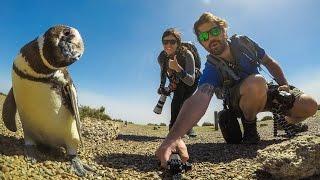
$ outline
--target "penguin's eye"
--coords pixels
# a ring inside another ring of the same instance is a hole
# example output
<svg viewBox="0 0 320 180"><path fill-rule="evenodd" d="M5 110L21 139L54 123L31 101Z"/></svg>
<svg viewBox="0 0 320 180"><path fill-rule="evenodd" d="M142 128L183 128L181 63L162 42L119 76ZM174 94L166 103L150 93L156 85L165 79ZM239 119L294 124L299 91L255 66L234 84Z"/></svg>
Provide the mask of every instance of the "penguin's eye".
<svg viewBox="0 0 320 180"><path fill-rule="evenodd" d="M69 36L71 34L70 29L65 29L67 30L64 30L63 34L66 36Z"/></svg>

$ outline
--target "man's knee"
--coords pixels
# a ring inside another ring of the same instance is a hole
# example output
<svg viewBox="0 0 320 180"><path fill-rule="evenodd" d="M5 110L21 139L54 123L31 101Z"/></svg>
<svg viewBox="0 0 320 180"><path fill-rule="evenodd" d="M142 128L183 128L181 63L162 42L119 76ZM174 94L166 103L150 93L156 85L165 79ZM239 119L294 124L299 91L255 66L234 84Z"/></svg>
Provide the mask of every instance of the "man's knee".
<svg viewBox="0 0 320 180"><path fill-rule="evenodd" d="M266 96L267 92L267 83L264 77L260 75L249 75L251 76L247 77L243 83L240 88L240 93L243 97L243 95L249 95L253 97L251 98L260 98Z"/></svg>
<svg viewBox="0 0 320 180"><path fill-rule="evenodd" d="M316 101L311 97L305 94L302 94L296 101L292 110L290 111L293 113L290 113L294 116L300 117L307 118L313 115L317 112L318 105Z"/></svg>
<svg viewBox="0 0 320 180"><path fill-rule="evenodd" d="M313 115L317 112L318 106L317 102L311 97L307 95L303 95L305 107L306 115L309 117Z"/></svg>

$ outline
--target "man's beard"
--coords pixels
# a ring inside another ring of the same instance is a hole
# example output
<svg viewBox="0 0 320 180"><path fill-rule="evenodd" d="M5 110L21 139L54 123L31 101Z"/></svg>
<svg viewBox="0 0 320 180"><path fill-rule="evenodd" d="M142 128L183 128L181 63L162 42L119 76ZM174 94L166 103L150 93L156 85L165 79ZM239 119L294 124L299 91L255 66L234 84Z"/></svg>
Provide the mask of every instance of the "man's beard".
<svg viewBox="0 0 320 180"><path fill-rule="evenodd" d="M209 48L207 50L211 53L209 54L215 55L217 56L222 54L226 48L227 46L227 41L223 39L224 40L212 40L209 44Z"/></svg>

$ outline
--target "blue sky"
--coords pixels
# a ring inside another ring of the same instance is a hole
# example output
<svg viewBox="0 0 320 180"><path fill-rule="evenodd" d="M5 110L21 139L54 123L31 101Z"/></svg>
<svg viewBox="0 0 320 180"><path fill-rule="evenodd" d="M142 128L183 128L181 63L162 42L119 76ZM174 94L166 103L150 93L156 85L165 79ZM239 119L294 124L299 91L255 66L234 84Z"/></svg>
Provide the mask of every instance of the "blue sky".
<svg viewBox="0 0 320 180"><path fill-rule="evenodd" d="M270 55L279 61L289 82L297 86L320 101L320 58L319 51L320 13L318 9L320 1L314 0L227 0L223 1L213 0L121 0L91 1L15 1L2 1L0 9L0 91L6 93L11 86L11 66L14 58L22 46L44 32L50 27L57 24L64 24L78 28L85 42L85 52L82 58L70 67L71 74L79 93L80 104L97 107L102 105L106 107L108 113L114 118L119 118L142 124L151 123L169 122L170 106L170 100L166 103L163 115L154 115L152 110L158 98L156 91L159 84L159 69L156 59L158 54L162 48L161 41L162 32L168 27L177 27L183 34L183 40L194 41L199 50L204 64L206 53L196 40L192 30L193 24L203 12L209 11L226 19L229 24L228 34L244 34L255 40ZM200 122L213 121L213 111L221 108L221 104L214 98L207 112Z"/></svg>

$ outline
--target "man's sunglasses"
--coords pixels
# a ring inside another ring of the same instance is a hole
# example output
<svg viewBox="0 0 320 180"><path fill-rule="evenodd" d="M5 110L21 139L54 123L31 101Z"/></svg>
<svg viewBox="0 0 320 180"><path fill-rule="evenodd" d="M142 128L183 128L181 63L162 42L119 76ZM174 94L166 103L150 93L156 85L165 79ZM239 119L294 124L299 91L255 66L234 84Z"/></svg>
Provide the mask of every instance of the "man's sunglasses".
<svg viewBox="0 0 320 180"><path fill-rule="evenodd" d="M172 46L173 45L177 43L177 41L173 39L171 40L162 40L163 45L167 45L169 42Z"/></svg>
<svg viewBox="0 0 320 180"><path fill-rule="evenodd" d="M209 33L212 36L216 37L220 35L221 33L222 32L220 27L218 26L216 26L214 27L208 31L204 32L200 32L200 34L198 36L199 41L202 42L207 41L209 38Z"/></svg>

